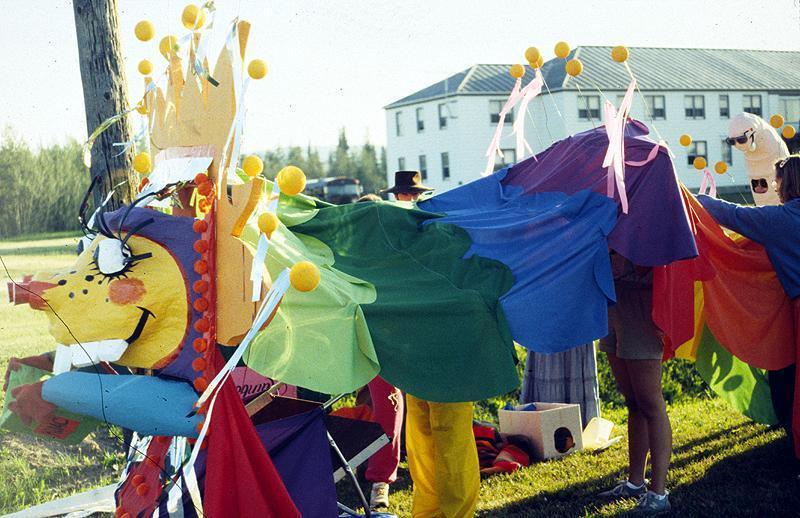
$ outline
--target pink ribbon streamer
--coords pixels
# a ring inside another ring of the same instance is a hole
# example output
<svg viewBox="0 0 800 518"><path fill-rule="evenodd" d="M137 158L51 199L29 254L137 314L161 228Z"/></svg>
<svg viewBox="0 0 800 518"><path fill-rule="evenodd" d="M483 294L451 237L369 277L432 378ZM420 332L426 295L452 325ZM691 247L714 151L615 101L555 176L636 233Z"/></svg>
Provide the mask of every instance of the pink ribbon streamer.
<svg viewBox="0 0 800 518"><path fill-rule="evenodd" d="M500 149L500 140L505 120L506 115L510 112L520 99L522 95L521 88L521 78L518 78L505 104L499 114L499 120L493 137L487 150L486 155L488 158L486 167L482 176L487 176L493 173L494 166L494 158L495 154L502 156Z"/></svg>
<svg viewBox="0 0 800 518"><path fill-rule="evenodd" d="M707 168L703 170L703 177L698 194L707 194L715 199L717 195L716 182L713 176Z"/></svg>
<svg viewBox="0 0 800 518"><path fill-rule="evenodd" d="M516 136L516 153L518 161L524 158L526 150L533 155L535 160L538 161L533 153L533 151L524 136L525 128L525 118L529 103L537 96L541 93L544 80L540 69L536 69L534 79L526 86L522 89L521 94L522 95L518 111L518 115L513 124L513 132Z"/></svg>
<svg viewBox="0 0 800 518"><path fill-rule="evenodd" d="M660 141L652 148L645 160L641 161L624 161L625 165L636 167L640 167L645 165L653 161L657 155L658 152L661 145Z"/></svg>
<svg viewBox="0 0 800 518"><path fill-rule="evenodd" d="M628 214L628 203L624 178L624 168L625 164L624 153L624 129L631 106L636 80L632 79L618 110L616 110L611 102L607 100L604 105L604 123L609 141L609 145L602 166L608 168L607 187L607 195L613 199L615 185L620 198L623 213Z"/></svg>

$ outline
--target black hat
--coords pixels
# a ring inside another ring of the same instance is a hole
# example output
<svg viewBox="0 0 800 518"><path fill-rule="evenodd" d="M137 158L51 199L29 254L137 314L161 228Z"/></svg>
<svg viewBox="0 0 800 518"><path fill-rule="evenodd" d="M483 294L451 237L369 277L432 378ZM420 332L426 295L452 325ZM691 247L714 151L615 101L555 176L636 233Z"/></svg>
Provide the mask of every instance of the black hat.
<svg viewBox="0 0 800 518"><path fill-rule="evenodd" d="M434 190L434 189L426 186L421 183L421 173L418 171L397 171L395 174L395 185L388 189L383 190L380 192L392 193L396 194L401 193L421 193Z"/></svg>

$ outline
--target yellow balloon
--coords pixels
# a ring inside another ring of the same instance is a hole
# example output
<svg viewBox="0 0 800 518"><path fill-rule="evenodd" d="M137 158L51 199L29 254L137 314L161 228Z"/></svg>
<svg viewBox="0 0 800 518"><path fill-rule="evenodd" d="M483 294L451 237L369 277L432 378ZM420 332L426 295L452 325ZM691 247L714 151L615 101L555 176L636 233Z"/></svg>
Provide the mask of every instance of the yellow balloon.
<svg viewBox="0 0 800 518"><path fill-rule="evenodd" d="M530 63L537 63L541 55L540 50L536 47L529 47L525 52L525 56L526 60Z"/></svg>
<svg viewBox="0 0 800 518"><path fill-rule="evenodd" d="M205 11L201 9L196 5L192 4L188 4L183 10L181 19L184 26L185 27L190 30L196 30L200 28L204 25L206 16Z"/></svg>
<svg viewBox="0 0 800 518"><path fill-rule="evenodd" d="M706 159L702 156L698 156L694 158L693 163L694 168L698 170L703 170L707 165Z"/></svg>
<svg viewBox="0 0 800 518"><path fill-rule="evenodd" d="M152 63L146 59L139 62L138 66L138 70L140 74L145 75L149 75L152 73L153 67Z"/></svg>
<svg viewBox="0 0 800 518"><path fill-rule="evenodd" d="M611 56L614 61L618 63L622 63L626 61L629 57L629 53L628 49L623 45L613 47L611 52Z"/></svg>
<svg viewBox="0 0 800 518"><path fill-rule="evenodd" d="M566 73L571 76L575 77L581 74L583 69L582 63L579 59L575 58L568 61L565 66Z"/></svg>
<svg viewBox="0 0 800 518"><path fill-rule="evenodd" d="M254 59L249 63L248 68L248 74L252 79L259 80L265 77L268 71L267 64L263 60L259 59Z"/></svg>
<svg viewBox="0 0 800 518"><path fill-rule="evenodd" d="M265 212L258 217L258 226L261 232L263 232L270 239L272 234L279 226L279 221L278 217L274 214L270 212Z"/></svg>
<svg viewBox="0 0 800 518"><path fill-rule="evenodd" d="M794 138L797 132L795 128L791 125L787 125L783 127L782 132L782 136L786 139L790 139Z"/></svg>
<svg viewBox="0 0 800 518"><path fill-rule="evenodd" d="M554 48L554 52L556 56L563 59L567 58L570 52L569 44L563 41L559 41Z"/></svg>
<svg viewBox="0 0 800 518"><path fill-rule="evenodd" d="M716 161L714 168L716 173L721 175L726 173L728 168L728 167L726 163L722 161L718 161L717 163Z"/></svg>
<svg viewBox="0 0 800 518"><path fill-rule="evenodd" d="M692 139L690 135L686 134L682 134L679 139L680 144L685 147L687 147L692 144Z"/></svg>
<svg viewBox="0 0 800 518"><path fill-rule="evenodd" d="M784 118L779 114L774 114L770 119L770 125L775 128L779 128L784 125Z"/></svg>
<svg viewBox="0 0 800 518"><path fill-rule="evenodd" d="M177 41L177 37L173 35L168 35L161 39L159 43L159 51L165 59L169 59L171 54L177 52L178 48Z"/></svg>
<svg viewBox="0 0 800 518"><path fill-rule="evenodd" d="M297 290L303 292L308 292L314 290L318 285L320 281L320 272L317 266L313 263L309 261L301 261L294 264L290 270L290 284Z"/></svg>
<svg viewBox="0 0 800 518"><path fill-rule="evenodd" d="M136 38L142 41L149 41L154 37L155 33L154 25L148 20L142 20L136 24L134 30Z"/></svg>
<svg viewBox="0 0 800 518"><path fill-rule="evenodd" d="M150 155L145 152L141 152L134 156L133 163L133 167L135 171L141 174L148 174L151 170L151 162Z"/></svg>
<svg viewBox="0 0 800 518"><path fill-rule="evenodd" d="M512 77L516 79L523 77L525 73L524 67L520 64L515 64L510 67L510 71L509 72Z"/></svg>
<svg viewBox="0 0 800 518"><path fill-rule="evenodd" d="M281 192L291 196L297 195L304 190L306 183L306 177L304 173L299 167L289 165L280 170L276 179L280 188Z"/></svg>
<svg viewBox="0 0 800 518"><path fill-rule="evenodd" d="M535 68L542 68L544 61L543 57L540 55Z"/></svg>
<svg viewBox="0 0 800 518"><path fill-rule="evenodd" d="M259 156L255 155L249 155L243 159L242 164L242 168L249 177L254 177L260 174L263 170L263 162Z"/></svg>

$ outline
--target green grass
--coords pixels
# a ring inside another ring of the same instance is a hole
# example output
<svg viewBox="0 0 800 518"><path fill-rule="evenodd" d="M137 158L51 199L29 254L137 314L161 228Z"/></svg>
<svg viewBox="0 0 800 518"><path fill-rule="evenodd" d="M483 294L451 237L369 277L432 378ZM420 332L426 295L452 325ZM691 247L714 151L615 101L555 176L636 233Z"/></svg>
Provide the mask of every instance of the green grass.
<svg viewBox="0 0 800 518"><path fill-rule="evenodd" d="M706 392L702 387L670 388L671 402L669 409L674 431L674 454L668 482L676 516L800 516L800 482L784 431L753 423L731 410L719 400L695 396ZM539 463L512 474L487 477L482 482L479 510L481 516L520 517L583 516L618 516L630 510L634 502L610 503L598 502L593 495L623 477L626 464L626 444L625 440L598 454L583 452L557 460ZM110 483L117 478L124 462L117 441L106 429L101 429L78 446L66 446L0 430L0 514ZM47 320L44 315L23 306L12 306L4 301L0 303L0 372L4 372L10 357L31 355L53 349L54 342L47 332ZM75 258L70 253L76 241L75 236L45 236L37 241L0 241L0 254L16 279L26 273L49 272L69 266ZM411 482L404 462L392 493L393 511L402 516L411 516ZM625 434L625 412L610 404L604 415L618 424L614 434ZM677 373L670 367L669 382L678 386L696 382L684 364ZM507 397L479 403L476 415L490 419ZM338 486L341 499L349 505L356 506L353 488L345 481ZM610 401L611 380L601 365L601 386ZM5 273L0 269L0 281L5 292Z"/></svg>
<svg viewBox="0 0 800 518"><path fill-rule="evenodd" d="M117 479L124 462L117 440L110 435L108 429L101 429L77 446L64 446L52 441L46 441L0 430L0 513L9 512L110 483ZM47 331L48 321L45 315L26 306L14 306L8 303L5 295L8 278L4 269L0 268L0 370L4 374L10 358L33 355L54 349L55 343ZM0 241L0 256L14 279L20 279L24 274L51 273L71 265L75 258L73 251L78 237L71 235L48 235L37 241ZM0 403L5 399L2 393Z"/></svg>

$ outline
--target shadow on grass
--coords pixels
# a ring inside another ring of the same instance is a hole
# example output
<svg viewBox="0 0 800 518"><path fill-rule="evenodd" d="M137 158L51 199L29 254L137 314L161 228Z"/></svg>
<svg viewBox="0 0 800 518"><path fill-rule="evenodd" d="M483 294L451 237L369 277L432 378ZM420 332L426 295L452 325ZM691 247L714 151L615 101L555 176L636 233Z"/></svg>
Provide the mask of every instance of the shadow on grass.
<svg viewBox="0 0 800 518"><path fill-rule="evenodd" d="M710 459L715 453L724 455L737 447L771 434L774 430L766 427L750 432L748 424L741 424L693 440L676 447L670 478L684 479L692 476L696 477L690 483L679 483L672 489L670 498L673 508L673 516L701 517L712 516L800 516L800 462L794 459L790 443L785 436L718 460L703 472L696 474L688 473L693 463ZM633 502L610 503L600 500L594 495L614 484L617 480L612 474L590 478L555 491L544 491L504 506L483 512L482 516L521 517L580 516L626 516L633 507ZM624 478L624 465L621 470Z"/></svg>

